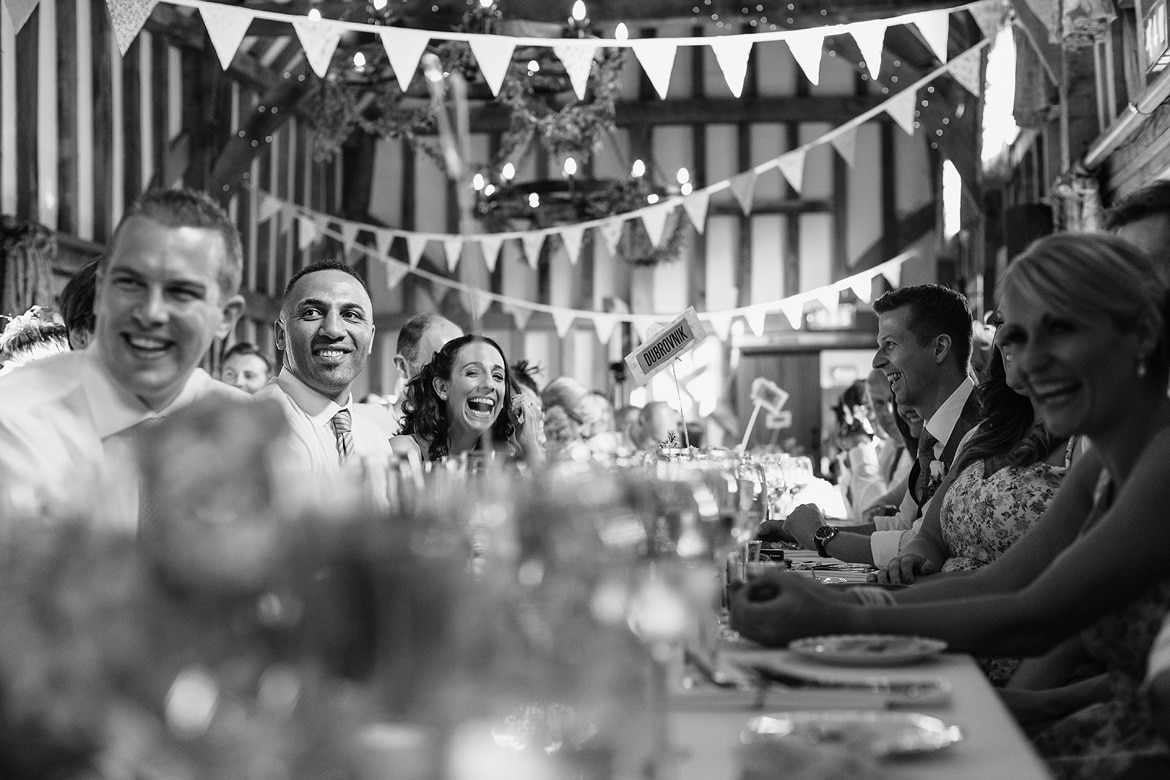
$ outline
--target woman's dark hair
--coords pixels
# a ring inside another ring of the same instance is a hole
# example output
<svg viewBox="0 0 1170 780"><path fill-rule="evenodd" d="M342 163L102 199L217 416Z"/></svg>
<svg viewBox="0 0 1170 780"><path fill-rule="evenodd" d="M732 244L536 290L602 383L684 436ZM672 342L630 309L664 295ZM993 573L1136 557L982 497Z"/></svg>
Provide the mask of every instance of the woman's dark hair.
<svg viewBox="0 0 1170 780"><path fill-rule="evenodd" d="M1008 386L1002 355L998 348L993 348L987 367L986 378L976 390L980 414L979 428L967 444L951 470L956 474L976 460L995 459L999 468L1006 466L1027 466L1044 459L1056 444L1056 440L1035 417L1031 401Z"/></svg>
<svg viewBox="0 0 1170 780"><path fill-rule="evenodd" d="M504 393L500 413L491 430L491 440L498 445L510 442L515 430L511 415L514 381L502 349L493 339L477 334L470 334L448 341L407 385L402 434L416 434L428 442L428 460L439 460L449 455L449 422L444 401L440 399L434 386L436 379L450 381L456 358L463 347L478 342L489 344L500 353L505 370ZM477 449L485 449L487 444L482 437L477 444Z"/></svg>
<svg viewBox="0 0 1170 780"><path fill-rule="evenodd" d="M511 368L512 377L517 385L525 387L529 389L538 396L541 392L535 378L541 372L541 368L537 365L530 364L525 358L514 363Z"/></svg>

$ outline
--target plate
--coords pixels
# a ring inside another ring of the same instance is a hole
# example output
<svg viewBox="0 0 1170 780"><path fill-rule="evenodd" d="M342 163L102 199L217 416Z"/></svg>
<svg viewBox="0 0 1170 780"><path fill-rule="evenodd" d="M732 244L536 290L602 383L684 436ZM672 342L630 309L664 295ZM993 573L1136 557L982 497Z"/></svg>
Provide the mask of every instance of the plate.
<svg viewBox="0 0 1170 780"><path fill-rule="evenodd" d="M789 644L789 650L804 658L832 664L881 666L913 663L938 654L946 650L947 644L940 640L911 636L868 634L811 637L795 640Z"/></svg>
<svg viewBox="0 0 1170 780"><path fill-rule="evenodd" d="M937 718L917 713L842 710L838 711L807 711L785 712L756 717L750 721L743 735L745 741L766 740L798 740L818 744L830 744L862 750L876 757L896 757L936 752L963 740L961 729Z"/></svg>

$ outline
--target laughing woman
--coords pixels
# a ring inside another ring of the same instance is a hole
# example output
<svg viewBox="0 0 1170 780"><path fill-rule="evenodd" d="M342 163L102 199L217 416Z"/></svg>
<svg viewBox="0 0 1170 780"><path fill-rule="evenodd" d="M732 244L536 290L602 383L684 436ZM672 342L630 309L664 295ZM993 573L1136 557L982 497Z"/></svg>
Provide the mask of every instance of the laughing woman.
<svg viewBox="0 0 1170 780"><path fill-rule="evenodd" d="M391 449L397 454L407 456L413 451L423 460L435 461L472 452L501 452L532 460L540 458L540 448L536 438L540 428L539 412L525 408L526 402L520 394L514 392L507 361L499 345L488 337L470 334L448 342L408 385L404 404L405 416L401 434L390 438Z"/></svg>
<svg viewBox="0 0 1170 780"><path fill-rule="evenodd" d="M1170 749L1155 733L1148 703L1139 691L1151 645L1170 607L1170 478L1170 402L1167 398L1166 288L1144 254L1110 235L1056 235L1038 241L1009 267L1001 282L1000 309L1005 319L998 337L1053 436L1081 434L1089 439L1091 449L1072 466L1043 517L993 564L945 583L914 585L879 607L850 604L795 576L762 576L737 593L732 604L732 627L766 644L781 644L795 637L834 633L894 633L933 636L946 640L954 650L985 656L1036 656L1078 632L1087 651L1107 668L1111 699L1077 711L1036 736L1036 745L1061 777L1118 777L1143 762L1154 762L1158 772L1170 769Z"/></svg>

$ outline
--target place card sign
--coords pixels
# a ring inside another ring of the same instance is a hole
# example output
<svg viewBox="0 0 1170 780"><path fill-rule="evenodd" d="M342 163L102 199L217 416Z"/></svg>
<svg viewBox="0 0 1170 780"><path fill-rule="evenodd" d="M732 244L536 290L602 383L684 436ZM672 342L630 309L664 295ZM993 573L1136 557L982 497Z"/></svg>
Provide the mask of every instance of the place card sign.
<svg viewBox="0 0 1170 780"><path fill-rule="evenodd" d="M751 387L751 400L772 415L779 415L789 397L788 393L772 381L762 377L758 377L753 380Z"/></svg>
<svg viewBox="0 0 1170 780"><path fill-rule="evenodd" d="M1145 60L1147 64L1147 72L1152 73L1158 72L1164 69L1170 61L1170 29L1168 29L1167 6L1166 0L1157 0L1146 7L1143 22L1143 36Z"/></svg>
<svg viewBox="0 0 1170 780"><path fill-rule="evenodd" d="M690 351L708 335L693 306L689 307L684 313L661 329L650 339L624 358L632 377L637 385L643 385L653 376L670 365L674 360Z"/></svg>

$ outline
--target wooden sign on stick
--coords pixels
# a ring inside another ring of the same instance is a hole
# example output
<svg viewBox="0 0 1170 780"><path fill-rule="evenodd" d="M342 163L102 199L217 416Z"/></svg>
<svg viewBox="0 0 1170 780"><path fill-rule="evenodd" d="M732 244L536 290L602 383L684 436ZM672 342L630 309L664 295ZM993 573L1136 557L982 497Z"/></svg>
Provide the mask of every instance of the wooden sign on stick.
<svg viewBox="0 0 1170 780"><path fill-rule="evenodd" d="M629 354L624 359L636 384L641 386L657 373L673 364L674 360L694 349L707 335L706 331L693 307L689 307L684 313L661 329L655 336Z"/></svg>

